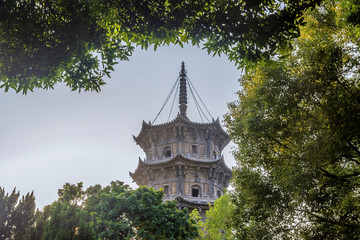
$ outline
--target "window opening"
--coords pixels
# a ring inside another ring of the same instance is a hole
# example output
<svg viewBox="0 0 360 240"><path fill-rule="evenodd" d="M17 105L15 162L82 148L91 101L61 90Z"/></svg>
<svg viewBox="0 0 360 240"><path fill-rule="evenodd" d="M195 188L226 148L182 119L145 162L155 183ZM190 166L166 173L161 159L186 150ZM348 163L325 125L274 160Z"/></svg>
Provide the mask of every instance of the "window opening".
<svg viewBox="0 0 360 240"><path fill-rule="evenodd" d="M199 189L192 189L192 197L199 197Z"/></svg>
<svg viewBox="0 0 360 240"><path fill-rule="evenodd" d="M171 149L168 145L166 148L165 146L164 152L164 156L167 157L171 157Z"/></svg>
<svg viewBox="0 0 360 240"><path fill-rule="evenodd" d="M192 145L192 153L198 153L197 146L196 145Z"/></svg>
<svg viewBox="0 0 360 240"><path fill-rule="evenodd" d="M192 197L200 197L200 187L196 185L192 187Z"/></svg>

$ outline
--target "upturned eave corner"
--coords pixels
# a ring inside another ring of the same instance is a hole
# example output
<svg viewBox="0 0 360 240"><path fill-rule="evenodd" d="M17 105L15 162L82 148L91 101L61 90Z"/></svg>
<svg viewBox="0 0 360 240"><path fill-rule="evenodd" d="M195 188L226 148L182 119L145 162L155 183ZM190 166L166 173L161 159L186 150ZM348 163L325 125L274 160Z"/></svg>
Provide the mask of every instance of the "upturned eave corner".
<svg viewBox="0 0 360 240"><path fill-rule="evenodd" d="M224 167L225 170L226 168L228 175L229 173L232 177L232 169L227 166L225 162L223 155L220 160L220 164Z"/></svg>
<svg viewBox="0 0 360 240"><path fill-rule="evenodd" d="M152 125L149 123L147 123L143 120L141 129L138 135L136 136L133 135L135 142L137 138L138 140L144 133L144 132L150 128L151 128Z"/></svg>
<svg viewBox="0 0 360 240"><path fill-rule="evenodd" d="M225 135L229 136L229 135L224 129L221 125L219 118L217 118L214 123L217 125L215 126L217 126L222 130Z"/></svg>

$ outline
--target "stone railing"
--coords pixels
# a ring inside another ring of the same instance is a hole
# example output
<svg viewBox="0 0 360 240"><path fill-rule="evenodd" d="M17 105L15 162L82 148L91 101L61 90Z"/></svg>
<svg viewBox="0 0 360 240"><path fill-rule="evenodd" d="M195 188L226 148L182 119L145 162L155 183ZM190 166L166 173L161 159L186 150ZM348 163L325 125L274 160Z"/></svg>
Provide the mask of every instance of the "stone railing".
<svg viewBox="0 0 360 240"><path fill-rule="evenodd" d="M210 203L214 203L214 201L218 198L216 197L210 198L209 196L199 197L194 197L190 195L181 195L182 198L189 201L199 203L204 203L208 204ZM164 200L172 200L176 199L179 195L175 194L168 194L170 195L165 195Z"/></svg>
<svg viewBox="0 0 360 240"><path fill-rule="evenodd" d="M213 159L207 158L206 155L190 153L186 153L182 155L192 160L201 161L210 161L215 159ZM149 159L145 158L144 161L150 163L155 164L169 161L170 160L178 154L171 154L171 156L167 157L163 156L159 157L155 157L155 159Z"/></svg>

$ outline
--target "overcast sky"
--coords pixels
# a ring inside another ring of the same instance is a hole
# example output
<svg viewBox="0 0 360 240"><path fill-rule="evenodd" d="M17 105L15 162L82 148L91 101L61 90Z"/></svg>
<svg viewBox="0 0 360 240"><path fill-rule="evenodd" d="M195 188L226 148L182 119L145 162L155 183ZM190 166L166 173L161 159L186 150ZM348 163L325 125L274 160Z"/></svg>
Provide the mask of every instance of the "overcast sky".
<svg viewBox="0 0 360 240"><path fill-rule="evenodd" d="M41 208L57 199L57 191L65 182L76 183L82 181L86 187L96 184L107 185L114 180L122 181L134 188L137 188L129 176L129 171L133 172L136 168L139 157L144 158L144 154L140 147L133 141L132 135L137 136L140 131L143 119L147 122L154 120L178 76L182 61L184 61L188 76L212 115L222 121L227 109L227 103L236 100L236 93L239 89L238 79L241 73L226 57L212 57L203 50L190 46L170 46L148 51L137 49L128 62L121 62L116 66L111 79L106 79L106 84L100 93L92 92L73 92L67 87L61 84L56 85L54 90L36 90L25 95L16 94L12 91L5 93L1 89L0 96L0 186L10 193L15 186L23 195L31 191L35 192L37 207ZM198 114L188 91L188 117L193 121L202 122ZM168 104L154 124L166 122L172 105ZM235 165L229 145L223 152L227 164L230 168ZM176 102L170 119L174 118L179 110Z"/></svg>

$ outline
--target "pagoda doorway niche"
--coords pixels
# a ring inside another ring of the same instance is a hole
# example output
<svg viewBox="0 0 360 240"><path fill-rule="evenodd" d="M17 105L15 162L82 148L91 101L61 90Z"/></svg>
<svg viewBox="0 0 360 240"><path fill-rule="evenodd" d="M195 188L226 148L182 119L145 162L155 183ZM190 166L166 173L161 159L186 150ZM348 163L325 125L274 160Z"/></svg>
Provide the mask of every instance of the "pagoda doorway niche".
<svg viewBox="0 0 360 240"><path fill-rule="evenodd" d="M196 185L193 185L191 189L192 197L200 197L201 195L201 190L200 186Z"/></svg>

